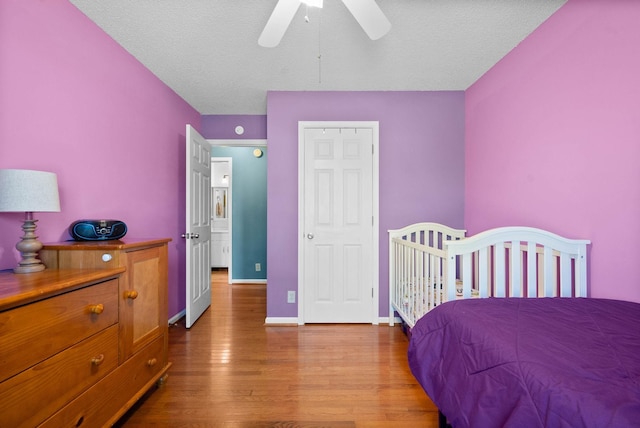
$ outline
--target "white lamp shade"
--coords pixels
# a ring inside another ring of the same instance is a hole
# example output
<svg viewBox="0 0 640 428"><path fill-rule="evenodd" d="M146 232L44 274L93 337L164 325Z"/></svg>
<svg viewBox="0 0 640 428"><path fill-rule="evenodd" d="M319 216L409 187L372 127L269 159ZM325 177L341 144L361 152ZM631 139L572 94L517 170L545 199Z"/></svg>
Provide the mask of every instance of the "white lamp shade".
<svg viewBox="0 0 640 428"><path fill-rule="evenodd" d="M60 207L57 177L56 173L30 170L8 169L0 169L0 212L60 212Z"/></svg>

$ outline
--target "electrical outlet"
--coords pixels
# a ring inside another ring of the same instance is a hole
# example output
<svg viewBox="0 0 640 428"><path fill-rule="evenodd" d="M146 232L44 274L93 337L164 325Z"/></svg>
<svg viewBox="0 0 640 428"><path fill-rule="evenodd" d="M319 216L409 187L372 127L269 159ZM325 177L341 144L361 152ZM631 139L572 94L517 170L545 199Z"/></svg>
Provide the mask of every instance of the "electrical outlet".
<svg viewBox="0 0 640 428"><path fill-rule="evenodd" d="M256 272L260 272L261 270L261 265L260 263L256 263L255 266L255 270Z"/></svg>
<svg viewBox="0 0 640 428"><path fill-rule="evenodd" d="M287 303L295 303L296 299L296 291L288 291L287 299Z"/></svg>

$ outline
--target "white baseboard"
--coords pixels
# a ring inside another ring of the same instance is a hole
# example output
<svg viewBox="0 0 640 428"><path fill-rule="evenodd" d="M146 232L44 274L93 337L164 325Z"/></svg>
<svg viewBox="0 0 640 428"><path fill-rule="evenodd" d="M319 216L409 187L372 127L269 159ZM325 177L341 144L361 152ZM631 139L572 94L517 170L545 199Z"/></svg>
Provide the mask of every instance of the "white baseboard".
<svg viewBox="0 0 640 428"><path fill-rule="evenodd" d="M381 325L388 325L390 320L390 318L388 317L379 317L378 323ZM402 321L403 320L399 317L394 317L393 320L395 324L401 323Z"/></svg>
<svg viewBox="0 0 640 428"><path fill-rule="evenodd" d="M266 325L298 325L298 317L268 317L264 320ZM170 318L168 322L169 324L173 324L186 315L186 310L182 310L182 311ZM378 322L381 325L388 325L389 321L389 317L379 317ZM395 324L400 324L403 320L399 317L394 317Z"/></svg>
<svg viewBox="0 0 640 428"><path fill-rule="evenodd" d="M381 325L388 325L390 320L390 318L388 317L379 317L378 320L378 324ZM399 317L394 317L393 320L395 324L402 322L402 319Z"/></svg>
<svg viewBox="0 0 640 428"><path fill-rule="evenodd" d="M293 325L297 326L298 324L298 318L296 317L267 317L265 320L265 325Z"/></svg>
<svg viewBox="0 0 640 428"><path fill-rule="evenodd" d="M169 319L168 322L169 325L176 323L177 321L186 315L186 309L183 310Z"/></svg>
<svg viewBox="0 0 640 428"><path fill-rule="evenodd" d="M298 318L294 317L267 317L265 320L265 325L298 325ZM378 322L381 325L389 325L389 317L379 317ZM397 317L393 317L396 324L400 323L402 318Z"/></svg>
<svg viewBox="0 0 640 428"><path fill-rule="evenodd" d="M264 279L232 279L231 282L233 284L266 284L268 280Z"/></svg>

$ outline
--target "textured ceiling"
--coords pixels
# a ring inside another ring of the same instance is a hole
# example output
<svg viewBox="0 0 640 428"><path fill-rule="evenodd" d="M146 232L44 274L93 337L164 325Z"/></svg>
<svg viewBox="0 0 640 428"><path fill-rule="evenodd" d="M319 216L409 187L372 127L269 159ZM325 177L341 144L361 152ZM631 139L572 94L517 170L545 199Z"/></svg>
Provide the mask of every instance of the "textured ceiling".
<svg viewBox="0 0 640 428"><path fill-rule="evenodd" d="M391 31L381 39L371 42L340 0L325 0L323 9L308 9L309 23L305 22L306 7L302 5L278 47L265 49L256 43L277 0L69 0L178 94L202 114L266 114L266 91L364 90L465 90L567 1L565 0L378 0L378 4L392 24Z"/></svg>

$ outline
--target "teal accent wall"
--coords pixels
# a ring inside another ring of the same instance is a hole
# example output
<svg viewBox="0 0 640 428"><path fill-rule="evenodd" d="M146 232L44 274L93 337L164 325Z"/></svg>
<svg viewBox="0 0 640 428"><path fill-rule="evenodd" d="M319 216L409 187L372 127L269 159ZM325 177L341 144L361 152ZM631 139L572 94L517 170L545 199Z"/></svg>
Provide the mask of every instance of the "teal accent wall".
<svg viewBox="0 0 640 428"><path fill-rule="evenodd" d="M253 154L254 147L212 147L212 157L227 157L232 158L232 253L233 262L231 275L233 280L240 279L266 279L267 269L267 168L267 147L260 147L263 152L262 157L256 158ZM261 264L261 271L256 272L255 267L256 262Z"/></svg>

